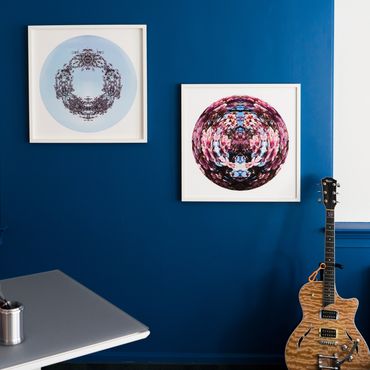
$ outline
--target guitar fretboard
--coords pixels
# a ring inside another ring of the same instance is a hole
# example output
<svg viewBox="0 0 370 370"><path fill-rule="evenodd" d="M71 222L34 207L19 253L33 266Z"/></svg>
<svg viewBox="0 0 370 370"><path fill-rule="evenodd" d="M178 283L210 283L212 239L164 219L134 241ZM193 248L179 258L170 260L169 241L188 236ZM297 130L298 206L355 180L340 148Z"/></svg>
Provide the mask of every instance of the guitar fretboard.
<svg viewBox="0 0 370 370"><path fill-rule="evenodd" d="M326 269L324 270L323 281L324 279L323 302L324 306L334 303L335 299L335 233L334 214L334 210L328 209L326 211L325 240L325 259Z"/></svg>

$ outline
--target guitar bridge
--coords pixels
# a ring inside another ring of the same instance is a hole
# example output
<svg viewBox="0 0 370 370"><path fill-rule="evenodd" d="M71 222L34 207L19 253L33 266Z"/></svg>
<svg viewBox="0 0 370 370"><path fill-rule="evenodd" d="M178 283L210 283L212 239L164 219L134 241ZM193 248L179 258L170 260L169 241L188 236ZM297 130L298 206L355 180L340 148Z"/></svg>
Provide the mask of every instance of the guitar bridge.
<svg viewBox="0 0 370 370"><path fill-rule="evenodd" d="M338 344L338 342L336 341L325 340L321 340L318 342L322 345L333 346L337 346Z"/></svg>
<svg viewBox="0 0 370 370"><path fill-rule="evenodd" d="M338 357L334 355L334 356L323 355L319 354L318 357L318 367L319 369L336 370L340 370L340 367L338 366L333 366L333 364L337 363L338 359Z"/></svg>

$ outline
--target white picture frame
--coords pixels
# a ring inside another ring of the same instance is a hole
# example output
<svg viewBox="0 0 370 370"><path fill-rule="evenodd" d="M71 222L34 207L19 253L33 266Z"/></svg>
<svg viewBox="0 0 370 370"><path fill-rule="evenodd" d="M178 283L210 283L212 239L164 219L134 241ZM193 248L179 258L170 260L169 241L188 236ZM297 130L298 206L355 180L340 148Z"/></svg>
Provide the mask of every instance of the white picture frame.
<svg viewBox="0 0 370 370"><path fill-rule="evenodd" d="M300 202L300 84L181 84L181 101L182 109L181 113L182 127L181 151L182 179L181 183L182 189L182 201L252 202ZM198 164L193 153L193 133L195 125L205 110L225 98L234 96L245 96L257 98L267 103L277 111L285 123L289 138L289 147L286 158L279 171L271 180L261 186L247 190L238 190L226 188L215 183L200 170L201 165Z"/></svg>
<svg viewBox="0 0 370 370"><path fill-rule="evenodd" d="M146 25L87 25L55 26L33 26L28 26L29 64L29 142L34 143L147 143L147 58Z"/></svg>

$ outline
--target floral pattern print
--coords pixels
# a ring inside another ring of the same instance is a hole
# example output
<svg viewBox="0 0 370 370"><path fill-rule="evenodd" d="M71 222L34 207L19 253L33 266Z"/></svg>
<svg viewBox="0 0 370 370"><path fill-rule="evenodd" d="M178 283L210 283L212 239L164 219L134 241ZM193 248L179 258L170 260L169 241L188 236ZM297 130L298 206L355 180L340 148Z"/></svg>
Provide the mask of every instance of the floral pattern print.
<svg viewBox="0 0 370 370"><path fill-rule="evenodd" d="M195 160L203 174L214 183L224 188L232 190L249 190L262 186L274 178L281 168L287 157L289 146L289 138L287 128L280 114L269 104L257 98L249 96L230 96L219 100L210 105L201 115L195 125L192 136L192 147Z"/></svg>
<svg viewBox="0 0 370 370"><path fill-rule="evenodd" d="M73 58L58 71L55 77L55 84L54 86L57 99L61 99L65 107L74 115L78 115L85 121L91 121L100 115L104 115L112 106L116 99L120 99L122 87L122 77L118 70L105 60L102 55L102 51L95 52L91 49L87 48L81 51L75 51ZM102 89L102 94L96 97L81 97L74 94L73 79L74 69L79 69L82 71L100 69L103 73L103 79L104 85Z"/></svg>

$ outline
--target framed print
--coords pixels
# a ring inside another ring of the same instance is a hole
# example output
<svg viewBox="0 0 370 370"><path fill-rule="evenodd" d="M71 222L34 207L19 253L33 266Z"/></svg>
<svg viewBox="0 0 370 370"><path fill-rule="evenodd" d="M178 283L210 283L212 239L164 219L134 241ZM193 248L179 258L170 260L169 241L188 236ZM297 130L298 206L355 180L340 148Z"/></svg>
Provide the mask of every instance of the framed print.
<svg viewBox="0 0 370 370"><path fill-rule="evenodd" d="M147 106L146 51L146 25L85 25L83 26L28 26L29 56L29 96L30 142L37 143L98 143L109 142L126 143L147 143Z"/></svg>
<svg viewBox="0 0 370 370"><path fill-rule="evenodd" d="M221 201L226 202L275 201L300 202L300 84L183 84L182 92L182 201Z"/></svg>

